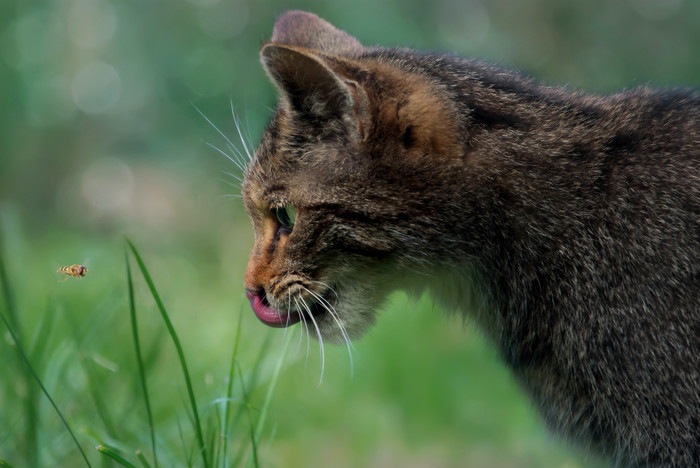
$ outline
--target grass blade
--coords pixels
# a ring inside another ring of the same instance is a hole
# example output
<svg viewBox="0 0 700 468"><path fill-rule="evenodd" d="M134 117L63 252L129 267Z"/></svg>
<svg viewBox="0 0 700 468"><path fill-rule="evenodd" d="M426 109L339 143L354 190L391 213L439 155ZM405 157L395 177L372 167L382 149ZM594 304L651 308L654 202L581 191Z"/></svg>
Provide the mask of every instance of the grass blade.
<svg viewBox="0 0 700 468"><path fill-rule="evenodd" d="M1 459L0 460L0 468L13 468L13 466L9 463Z"/></svg>
<svg viewBox="0 0 700 468"><path fill-rule="evenodd" d="M151 468L151 466L149 463L141 450L137 450L136 453L137 457L141 463L143 468Z"/></svg>
<svg viewBox="0 0 700 468"><path fill-rule="evenodd" d="M0 253L0 282L5 299L9 318L9 322L12 326L14 330L16 330L18 335L20 335L20 326L18 322L17 316L16 303L9 282L2 255Z"/></svg>
<svg viewBox="0 0 700 468"><path fill-rule="evenodd" d="M133 340L136 354L140 381L147 413L154 464L156 468L158 467L157 454L156 448L154 423L145 373L144 362L141 350L139 337L133 286L128 252L125 251L125 256L126 266L130 316Z"/></svg>
<svg viewBox="0 0 700 468"><path fill-rule="evenodd" d="M223 458L226 464L228 464L229 454L228 452L229 448L228 444L229 436L230 416L233 393L233 387L235 376L235 366L237 362L237 357L240 338L240 334L242 322L242 314L239 314L239 318L236 333L233 351L228 376L228 383L226 395L226 402L224 418L223 436Z"/></svg>
<svg viewBox="0 0 700 468"><path fill-rule="evenodd" d="M39 451L35 449L39 444L39 434L40 416L38 413L40 394L37 387L30 382L30 377L26 374L27 386L27 394L25 398L25 411L27 423L25 427L28 450L28 454L27 465L34 466L39 463ZM56 314L51 311L47 304L46 312L39 324L38 330L34 333L29 348L29 358L39 370L43 369L47 358L46 350L52 336ZM54 302L50 296L48 303L53 304ZM23 338L18 329L17 334L22 340Z"/></svg>
<svg viewBox="0 0 700 468"><path fill-rule="evenodd" d="M101 444L95 447L98 452L105 455L122 466L129 468L136 468L136 466L128 461L124 458L112 448L106 445Z"/></svg>
<svg viewBox="0 0 700 468"><path fill-rule="evenodd" d="M126 241L134 257L154 299L170 335L177 352L183 373L194 418L194 428L196 432L197 439L203 462L205 468L209 467L206 454L206 448L202 432L200 420L193 388L184 353L176 332L145 265L138 252L132 242L127 237Z"/></svg>
<svg viewBox="0 0 700 468"><path fill-rule="evenodd" d="M24 362L29 373L39 386L59 417L72 439L88 467L92 467L87 457L70 426L62 413L41 380L24 350L21 342L13 327L4 314L0 312L0 318L7 328L15 344L17 351ZM14 306L10 292L11 291L2 260L0 256L0 282L2 282L3 288L8 310L14 313Z"/></svg>
<svg viewBox="0 0 700 468"><path fill-rule="evenodd" d="M287 335L280 357L277 362L272 378L268 386L266 395L263 404L261 408L255 435L258 440L260 439L267 415L270 403L272 399L273 393L277 383L279 375L280 375L291 339L292 334L291 333Z"/></svg>
<svg viewBox="0 0 700 468"><path fill-rule="evenodd" d="M86 380L88 390L96 409L96 413L103 424L109 437L115 437L117 433L115 425L108 409L109 405L106 401L100 388L90 368L88 359L82 349L84 349L83 340L80 331L80 326L72 314L65 314L65 318L70 324L70 329L72 333L74 342L78 351L79 362Z"/></svg>
<svg viewBox="0 0 700 468"><path fill-rule="evenodd" d="M249 381L248 388L255 388L257 385L260 372L263 366L263 361L269 349L273 334L269 333L266 333L255 361L252 367L252 371L249 377ZM250 401L246 398L244 393L243 404L238 406L238 408L233 418L233 424L237 425L244 416L248 415L247 411L249 410ZM240 466L246 450L247 449L242 443L234 459L233 466ZM242 388L245 384L240 367L238 367L241 384Z"/></svg>
<svg viewBox="0 0 700 468"><path fill-rule="evenodd" d="M252 447L252 451L253 463L256 468L259 468L259 461L258 456L257 443L255 431L255 427L252 416L251 412L251 408L249 402L249 397L240 367L238 367L239 375L243 396L245 403L244 405L245 407L249 422L250 439Z"/></svg>
<svg viewBox="0 0 700 468"><path fill-rule="evenodd" d="M39 325L39 329L35 332L30 345L30 358L36 363L40 363L44 361L44 357L46 353L46 348L54 330L54 323L56 314L51 312L51 311L47 305L47 310L42 319ZM49 305L55 302L49 297Z"/></svg>
<svg viewBox="0 0 700 468"><path fill-rule="evenodd" d="M25 435L27 447L26 452L27 462L30 466L38 463L38 453L32 448L37 445L38 437L38 426L37 399L35 387L30 382L31 378L24 370L22 366L22 351L17 347L18 364L26 383L27 389L27 393L24 399L26 415ZM14 296L4 264L1 254L0 255L0 283L5 301L8 318L6 322L14 329L13 338L16 343L21 338L22 334L19 321L17 317L17 307Z"/></svg>

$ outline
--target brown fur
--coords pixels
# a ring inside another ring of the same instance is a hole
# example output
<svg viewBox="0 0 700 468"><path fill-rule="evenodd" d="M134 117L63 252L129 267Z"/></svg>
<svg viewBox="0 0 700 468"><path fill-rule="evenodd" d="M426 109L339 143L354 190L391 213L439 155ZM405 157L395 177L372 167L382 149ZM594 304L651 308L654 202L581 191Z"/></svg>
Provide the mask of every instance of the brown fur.
<svg viewBox="0 0 700 468"><path fill-rule="evenodd" d="M624 465L700 465L700 181L700 97L693 91L639 89L603 97L543 86L517 73L472 60L400 49L364 48L358 41L312 14L291 11L277 20L272 40L261 51L264 66L280 92L280 104L246 173L242 195L257 233L246 276L246 289L282 315L296 313L317 327L319 338L340 341L360 335L372 322L376 311L392 289L428 290L447 307L475 317L553 430ZM275 218L275 209L285 205L297 208L297 224L287 229Z"/></svg>

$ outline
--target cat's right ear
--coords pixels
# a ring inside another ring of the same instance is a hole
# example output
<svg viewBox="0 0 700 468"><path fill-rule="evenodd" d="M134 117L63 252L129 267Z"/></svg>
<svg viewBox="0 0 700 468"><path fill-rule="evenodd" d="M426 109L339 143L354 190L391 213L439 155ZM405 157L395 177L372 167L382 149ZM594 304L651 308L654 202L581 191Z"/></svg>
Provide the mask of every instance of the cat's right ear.
<svg viewBox="0 0 700 468"><path fill-rule="evenodd" d="M361 122L365 120L367 97L363 88L347 72L342 70L342 59L334 58L332 63L305 48L269 43L261 49L261 58L265 69L280 92L283 105L290 111L306 116L325 120L334 119L346 120L350 119L356 122ZM362 132L362 124L358 129Z"/></svg>

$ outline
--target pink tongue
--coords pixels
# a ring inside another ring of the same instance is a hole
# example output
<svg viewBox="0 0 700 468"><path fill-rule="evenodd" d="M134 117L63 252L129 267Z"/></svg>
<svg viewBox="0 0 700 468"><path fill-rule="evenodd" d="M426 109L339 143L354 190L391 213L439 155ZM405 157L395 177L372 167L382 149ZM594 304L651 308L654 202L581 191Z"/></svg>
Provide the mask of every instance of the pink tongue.
<svg viewBox="0 0 700 468"><path fill-rule="evenodd" d="M269 326L280 328L286 327L298 322L302 319L299 314L295 312L291 313L280 312L264 304L262 297L260 295L250 291L246 291L246 296L250 302L254 312L260 321Z"/></svg>

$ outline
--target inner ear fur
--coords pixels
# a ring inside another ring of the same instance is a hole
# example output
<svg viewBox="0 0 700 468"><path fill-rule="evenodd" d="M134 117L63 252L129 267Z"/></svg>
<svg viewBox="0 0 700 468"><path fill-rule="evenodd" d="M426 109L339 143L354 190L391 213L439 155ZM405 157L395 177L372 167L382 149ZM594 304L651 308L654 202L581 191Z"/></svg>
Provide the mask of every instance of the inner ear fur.
<svg viewBox="0 0 700 468"><path fill-rule="evenodd" d="M326 58L309 49L272 43L264 46L261 51L262 62L268 74L280 91L283 104L291 111L310 117L326 119L353 119L360 129L365 118L367 97L364 88L352 77L351 66L338 57Z"/></svg>

